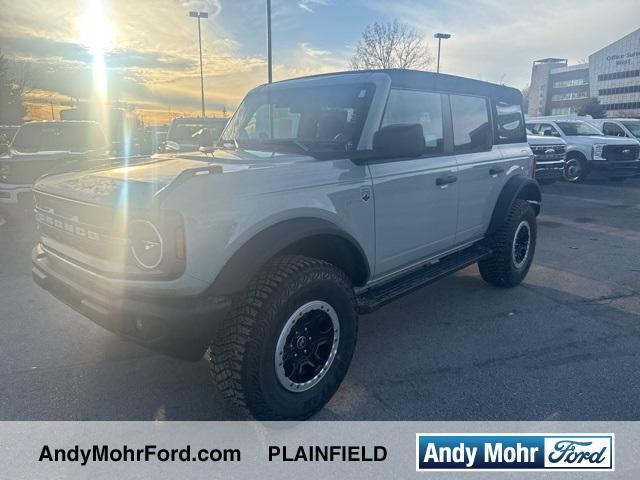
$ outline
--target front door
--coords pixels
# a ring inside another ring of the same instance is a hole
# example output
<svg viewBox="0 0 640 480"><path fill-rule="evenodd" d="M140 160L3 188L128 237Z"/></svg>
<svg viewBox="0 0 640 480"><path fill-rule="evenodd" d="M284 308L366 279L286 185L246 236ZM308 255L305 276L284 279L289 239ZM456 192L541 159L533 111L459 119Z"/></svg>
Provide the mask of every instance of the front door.
<svg viewBox="0 0 640 480"><path fill-rule="evenodd" d="M445 155L445 139L443 125L443 97L437 93L413 90L391 89L383 119L382 126L394 124L422 124L426 146L424 155L417 158L391 158L369 164L374 189L376 234L376 277L407 267L447 250L454 245L458 215L458 195L457 168L454 155Z"/></svg>

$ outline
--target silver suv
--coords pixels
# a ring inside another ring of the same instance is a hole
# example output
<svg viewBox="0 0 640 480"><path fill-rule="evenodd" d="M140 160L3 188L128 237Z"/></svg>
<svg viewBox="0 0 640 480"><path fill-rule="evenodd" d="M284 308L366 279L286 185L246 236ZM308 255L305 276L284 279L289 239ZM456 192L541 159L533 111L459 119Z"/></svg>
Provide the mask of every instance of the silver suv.
<svg viewBox="0 0 640 480"><path fill-rule="evenodd" d="M48 176L34 186L40 242L33 251L33 277L38 284L100 325L138 343L183 358L198 360L208 348L212 377L226 397L258 419L304 419L318 411L335 394L349 367L356 341L358 316L453 272L477 262L483 279L499 287L517 286L529 271L536 245L536 221L541 199L538 184L532 178L532 152L527 144L519 90L452 76L402 70L337 73L260 85L246 96L216 146L203 144L199 151L156 156L144 165Z"/></svg>
<svg viewBox="0 0 640 480"><path fill-rule="evenodd" d="M565 169L565 180L572 182L582 182L593 172L598 172L613 180L619 181L640 173L640 143L634 139L618 138L607 136L590 123L586 121L574 118L539 117L527 119L527 128L537 135L561 138L567 142L567 150Z"/></svg>

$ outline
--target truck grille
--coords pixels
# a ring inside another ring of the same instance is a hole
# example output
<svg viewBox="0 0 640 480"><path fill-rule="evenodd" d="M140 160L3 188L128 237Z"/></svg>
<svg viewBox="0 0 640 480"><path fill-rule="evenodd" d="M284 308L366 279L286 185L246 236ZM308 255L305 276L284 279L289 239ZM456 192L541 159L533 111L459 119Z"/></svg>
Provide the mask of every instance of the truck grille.
<svg viewBox="0 0 640 480"><path fill-rule="evenodd" d="M565 159L566 149L566 145L546 145L542 146L534 145L530 147L532 151L535 156L537 162L544 161L556 161Z"/></svg>
<svg viewBox="0 0 640 480"><path fill-rule="evenodd" d="M36 179L52 170L56 167L57 163L50 160L29 160L27 161L20 161L2 162L5 168L7 173L4 173L2 181L5 183L16 184L32 184Z"/></svg>
<svg viewBox="0 0 640 480"><path fill-rule="evenodd" d="M606 160L614 162L633 161L638 159L640 151L640 146L636 145L605 145L603 148L603 156Z"/></svg>
<svg viewBox="0 0 640 480"><path fill-rule="evenodd" d="M35 216L40 233L81 252L106 260L122 254L128 244L123 235L118 235L117 221L113 211L96 205L92 205L34 192L35 202Z"/></svg>

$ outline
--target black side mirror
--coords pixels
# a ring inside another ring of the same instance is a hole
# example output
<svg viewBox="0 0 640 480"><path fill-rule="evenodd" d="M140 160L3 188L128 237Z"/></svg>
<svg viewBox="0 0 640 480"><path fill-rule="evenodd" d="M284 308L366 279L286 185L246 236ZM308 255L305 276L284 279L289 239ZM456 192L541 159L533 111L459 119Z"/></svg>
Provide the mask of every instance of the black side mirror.
<svg viewBox="0 0 640 480"><path fill-rule="evenodd" d="M10 151L9 145L7 144L0 144L0 155L7 155Z"/></svg>
<svg viewBox="0 0 640 480"><path fill-rule="evenodd" d="M376 157L417 157L423 154L425 150L425 143L423 129L421 124L394 124L383 127L374 134L373 143L373 152Z"/></svg>
<svg viewBox="0 0 640 480"><path fill-rule="evenodd" d="M211 152L215 149L214 144L214 139L211 130L207 128L204 128L200 130L198 137L199 137L199 151L208 153Z"/></svg>

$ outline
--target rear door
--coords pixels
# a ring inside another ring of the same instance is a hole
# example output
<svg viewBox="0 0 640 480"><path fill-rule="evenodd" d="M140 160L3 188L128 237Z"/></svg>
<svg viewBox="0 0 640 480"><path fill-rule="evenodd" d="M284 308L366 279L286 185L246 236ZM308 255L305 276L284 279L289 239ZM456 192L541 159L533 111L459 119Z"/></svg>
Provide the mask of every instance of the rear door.
<svg viewBox="0 0 640 480"><path fill-rule="evenodd" d="M455 242L458 212L458 188L455 156L445 153L445 130L443 120L445 97L438 93L417 90L391 89L381 126L395 124L422 124L426 146L423 156L415 158L391 158L369 163L374 188L376 231L376 277L406 266L411 265L452 247Z"/></svg>
<svg viewBox="0 0 640 480"><path fill-rule="evenodd" d="M484 234L491 214L507 172L500 151L493 144L493 134L491 126L490 103L487 97L480 96L449 94L454 147L458 168L460 196L456 243L461 244L477 239Z"/></svg>

